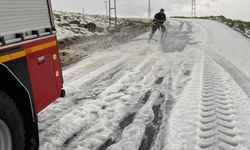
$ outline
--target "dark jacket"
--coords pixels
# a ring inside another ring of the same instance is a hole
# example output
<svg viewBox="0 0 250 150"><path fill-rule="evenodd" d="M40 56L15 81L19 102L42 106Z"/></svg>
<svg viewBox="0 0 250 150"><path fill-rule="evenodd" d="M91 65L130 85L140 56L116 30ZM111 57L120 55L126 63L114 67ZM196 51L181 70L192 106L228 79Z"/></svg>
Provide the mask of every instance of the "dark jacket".
<svg viewBox="0 0 250 150"><path fill-rule="evenodd" d="M154 16L154 21L161 22L159 23L164 23L166 20L166 15L163 13L164 14L158 13Z"/></svg>

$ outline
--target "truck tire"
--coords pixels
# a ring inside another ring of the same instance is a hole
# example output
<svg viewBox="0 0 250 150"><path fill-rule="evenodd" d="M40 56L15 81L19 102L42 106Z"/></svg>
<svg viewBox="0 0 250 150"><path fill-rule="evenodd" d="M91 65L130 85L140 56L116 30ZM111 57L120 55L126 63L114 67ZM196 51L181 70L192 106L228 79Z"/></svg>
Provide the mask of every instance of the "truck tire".
<svg viewBox="0 0 250 150"><path fill-rule="evenodd" d="M11 98L4 93L0 91L0 150L24 150L25 148L25 132L23 118L20 112L15 104Z"/></svg>

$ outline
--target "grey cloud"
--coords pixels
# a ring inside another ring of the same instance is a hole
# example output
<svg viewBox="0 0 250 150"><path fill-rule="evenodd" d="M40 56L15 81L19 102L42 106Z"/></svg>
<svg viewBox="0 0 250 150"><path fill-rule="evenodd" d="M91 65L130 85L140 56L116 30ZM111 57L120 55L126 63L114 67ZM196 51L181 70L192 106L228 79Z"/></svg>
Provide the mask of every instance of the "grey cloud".
<svg viewBox="0 0 250 150"><path fill-rule="evenodd" d="M241 18L245 19L250 20L250 16L247 14L250 14L250 8L245 6L250 4L250 0L239 0L235 1L221 0L196 0L201 5L198 5L198 14L205 15L219 15L223 14L230 17L237 18ZM104 1L108 0L52 0L53 5L54 9L59 10L78 12L82 12L82 8L85 8L85 13L92 14L105 14L105 6ZM157 12L158 12L160 8L165 8L167 16L183 15L188 16L190 15L191 7L191 0L151 0L152 4L152 15ZM118 16L143 17L147 17L148 0L117 0L118 11ZM242 6L234 9L224 7L228 5L235 6L235 5Z"/></svg>
<svg viewBox="0 0 250 150"><path fill-rule="evenodd" d="M207 2L205 5L207 7L211 7L210 3Z"/></svg>

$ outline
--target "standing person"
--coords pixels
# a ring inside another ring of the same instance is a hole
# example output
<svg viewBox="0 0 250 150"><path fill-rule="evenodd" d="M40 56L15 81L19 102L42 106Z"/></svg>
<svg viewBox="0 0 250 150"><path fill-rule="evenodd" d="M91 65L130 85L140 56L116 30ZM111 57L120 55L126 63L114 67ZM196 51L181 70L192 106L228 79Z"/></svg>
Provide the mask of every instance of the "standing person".
<svg viewBox="0 0 250 150"><path fill-rule="evenodd" d="M166 20L166 16L164 12L164 9L160 9L160 12L155 15L153 21L152 30L149 36L148 44L152 39L154 34L157 30L158 29L162 30L161 31L161 39L162 41L165 35L166 31L166 29L164 25L163 25Z"/></svg>

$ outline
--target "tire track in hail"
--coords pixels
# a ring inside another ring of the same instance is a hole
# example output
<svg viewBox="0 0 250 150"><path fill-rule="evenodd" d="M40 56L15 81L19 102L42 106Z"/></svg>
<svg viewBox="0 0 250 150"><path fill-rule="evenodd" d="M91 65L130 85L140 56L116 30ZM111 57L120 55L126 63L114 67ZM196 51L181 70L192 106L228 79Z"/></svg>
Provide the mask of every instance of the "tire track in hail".
<svg viewBox="0 0 250 150"><path fill-rule="evenodd" d="M155 102L156 103L152 106L153 114L154 112L154 117L152 121L146 126L145 130L144 137L141 142L140 146L138 150L149 150L154 149L155 146L159 144L158 137L160 133L162 130L162 123L167 120L165 120L165 116L170 110L171 112L170 105L172 106L173 102L172 93L172 85L173 83L171 70L170 67L164 76L157 77L159 78L155 81L154 89L155 87L156 91L159 91L159 95Z"/></svg>
<svg viewBox="0 0 250 150"><path fill-rule="evenodd" d="M209 60L207 60L204 65L203 80L202 87L203 85L202 92L202 97L200 105L201 105L200 112L199 132L198 134L199 138L198 143L199 149L210 150L235 150L240 143L236 130L237 128L235 122L236 122L234 114L234 109L232 104L227 96L227 88L225 87L221 71L215 63Z"/></svg>
<svg viewBox="0 0 250 150"><path fill-rule="evenodd" d="M150 103L154 103L151 108L154 114L154 118L150 124L146 128L144 141L149 141L149 145L151 146L153 144L154 140L158 133L159 129L161 125L162 117L163 116L162 109L161 107L165 100L165 95L160 92L160 88L165 76L163 75L164 76L156 77L149 90L145 93L141 97L138 103L133 107L131 109L129 112L129 116L128 114L119 125L120 127L119 135L114 139L111 138L106 141L98 150L105 150L109 148L113 145L118 143L120 139L124 129L134 122L134 120L137 115L142 109L149 99L149 98L157 93L159 93L159 97L155 97L154 102L148 102ZM146 142L141 141L143 146Z"/></svg>
<svg viewBox="0 0 250 150"><path fill-rule="evenodd" d="M137 104L132 108L131 107L131 111L128 111L128 113L119 124L119 129L120 127L118 134L119 132L119 135L115 135L118 137L122 135L121 134L125 128L131 124L134 120L135 117L138 112L147 102L152 92L150 91L152 90L148 90L145 94L143 94L141 98L139 100ZM102 144L98 150L105 150L110 146L116 143L118 141L114 140L116 139L110 138L103 144Z"/></svg>
<svg viewBox="0 0 250 150"><path fill-rule="evenodd" d="M143 94L143 91L140 91L140 89L136 89L139 87L138 84L144 84L145 81L143 81L147 76L151 76L152 70L155 62L154 61L154 56L151 56L146 59L139 65L128 73L126 74L115 83L111 85L106 90L101 93L101 100L105 101L106 97L112 97L112 95L115 95L120 94L124 96L128 95L133 94L135 89L139 93L135 95L133 99L139 99L139 101L137 105L138 107L138 104L141 108L147 100L150 95L151 91L149 90ZM79 142L79 141L83 141L90 137L86 132L91 129L93 124L97 125L103 123L100 118L101 117L97 117L93 123L92 123L82 130L79 131L70 138L65 141L63 145L64 149L69 149L76 148ZM119 125L120 129L118 130L122 130L133 121L133 118L135 114L130 112L129 113L125 112L123 113L127 113L127 116L122 120L121 121ZM108 138L101 147L105 148L107 144L113 143L114 138ZM119 131L113 131L112 133L112 137L120 136L119 135ZM113 91L112 89L113 85L117 90L117 87L122 87L117 91ZM115 99L108 99L108 102L117 101L116 97L113 98ZM133 89L133 93L131 93L132 88ZM112 91L111 93L105 91ZM135 79L131 80L131 78L132 77ZM106 109L108 108L104 107L102 108ZM100 147L97 144L96 147ZM123 84L126 83L126 85Z"/></svg>
<svg viewBox="0 0 250 150"><path fill-rule="evenodd" d="M156 104L153 105L152 108L154 114L154 118L153 118L152 122L151 122L146 126L143 140L141 142L140 146L138 150L150 150L153 145L160 130L161 124L162 124L163 114L162 106L165 100L165 95L161 93L160 93L158 97L158 98L160 101L160 103Z"/></svg>
<svg viewBox="0 0 250 150"><path fill-rule="evenodd" d="M57 122L61 117L75 109L75 107L82 102L84 102L84 100L91 99L95 99L98 95L99 94L94 91L93 91L95 86L94 85L98 83L102 83L107 81L108 80L112 80L115 74L118 74L123 69L124 65L114 65L116 66L112 67L102 77L92 81L92 83L88 84L87 87L85 85L85 89L89 90L87 91L93 94L89 95L91 94L86 95L84 91L80 91L80 90L77 92L81 92L83 93L79 95L81 96L74 97L72 94L72 100L57 102L56 101L53 107L53 108L57 108L49 110L51 115L52 112L50 111L53 111L53 116L46 116L44 117L45 119L42 117L39 117L39 132L41 133L48 128L54 124L54 122ZM43 113L45 114L46 112L43 112L39 115L43 115ZM93 86L92 87L94 88L87 88L89 87ZM105 85L108 86L108 85L109 84Z"/></svg>

